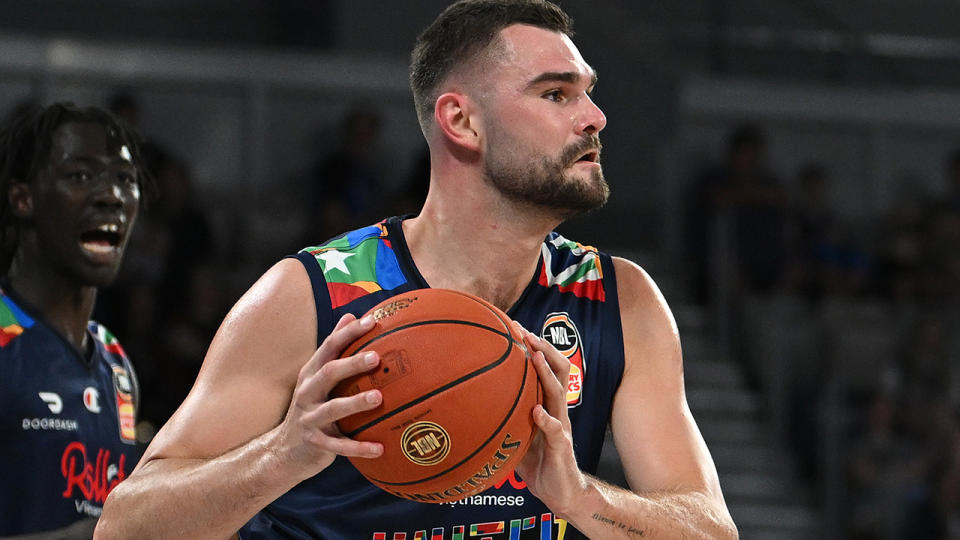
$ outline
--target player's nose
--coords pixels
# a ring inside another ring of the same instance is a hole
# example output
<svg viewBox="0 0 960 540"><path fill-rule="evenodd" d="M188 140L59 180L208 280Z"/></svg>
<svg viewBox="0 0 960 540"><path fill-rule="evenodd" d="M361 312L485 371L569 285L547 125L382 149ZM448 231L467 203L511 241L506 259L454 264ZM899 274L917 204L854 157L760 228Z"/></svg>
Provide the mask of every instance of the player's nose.
<svg viewBox="0 0 960 540"><path fill-rule="evenodd" d="M583 110L580 115L577 130L577 135L583 135L596 134L603 130L607 123L606 117L602 110L595 104L588 94L583 101Z"/></svg>

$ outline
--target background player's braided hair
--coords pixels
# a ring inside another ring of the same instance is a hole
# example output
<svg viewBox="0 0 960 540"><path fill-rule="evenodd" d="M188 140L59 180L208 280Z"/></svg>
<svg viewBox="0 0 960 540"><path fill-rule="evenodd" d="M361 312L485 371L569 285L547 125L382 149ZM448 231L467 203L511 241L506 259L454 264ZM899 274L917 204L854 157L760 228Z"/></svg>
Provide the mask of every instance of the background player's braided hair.
<svg viewBox="0 0 960 540"><path fill-rule="evenodd" d="M499 31L514 24L526 24L573 36L573 20L559 7L545 0L461 0L448 7L418 37L412 53L409 77L419 121L424 130L430 124L439 86L452 71L485 49L493 40Z"/></svg>
<svg viewBox="0 0 960 540"><path fill-rule="evenodd" d="M105 110L94 107L79 108L71 103L56 103L46 107L32 106L13 116L0 130L0 225L0 274L7 271L18 244L19 225L11 210L7 194L13 182L31 183L39 170L46 162L52 143L52 134L60 125L70 122L90 122L99 124L105 128L109 136L118 138L130 150L133 161L137 169L137 181L144 193L141 202L154 194L155 188L152 178L143 164L141 153L142 138L137 131Z"/></svg>

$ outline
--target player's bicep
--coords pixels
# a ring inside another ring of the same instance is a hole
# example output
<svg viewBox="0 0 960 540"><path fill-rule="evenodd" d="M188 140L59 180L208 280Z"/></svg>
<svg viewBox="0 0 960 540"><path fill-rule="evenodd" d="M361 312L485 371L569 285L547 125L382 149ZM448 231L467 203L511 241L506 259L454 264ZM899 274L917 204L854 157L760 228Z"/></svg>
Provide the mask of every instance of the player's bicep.
<svg viewBox="0 0 960 540"><path fill-rule="evenodd" d="M705 490L719 496L719 484L712 460L687 404L684 389L681 347L676 325L664 299L650 278L638 266L622 259L615 259L624 336L625 366L623 380L615 398L611 422L615 441L628 482L635 491Z"/></svg>
<svg viewBox="0 0 960 540"><path fill-rule="evenodd" d="M140 465L152 459L176 457L208 457L222 454L275 427L284 418L300 368L316 350L317 332L316 311L309 279L300 262L294 259L285 259L266 272L239 300L224 320L210 346L195 384L186 399L153 440Z"/></svg>

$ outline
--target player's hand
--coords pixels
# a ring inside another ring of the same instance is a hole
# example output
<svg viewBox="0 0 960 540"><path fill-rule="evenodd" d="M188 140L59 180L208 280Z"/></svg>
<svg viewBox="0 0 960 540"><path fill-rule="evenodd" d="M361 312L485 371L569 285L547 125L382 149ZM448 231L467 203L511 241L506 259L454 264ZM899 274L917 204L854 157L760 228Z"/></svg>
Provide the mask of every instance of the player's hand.
<svg viewBox="0 0 960 540"><path fill-rule="evenodd" d="M370 316L357 320L351 313L342 317L334 329L300 371L287 413L280 427L281 448L288 452L289 459L298 464L305 478L312 476L330 465L337 455L374 458L382 454L383 446L379 443L356 441L343 436L336 425L337 420L353 414L375 408L383 400L379 390L371 390L351 396L331 399L328 395L339 382L351 376L371 370L379 364L379 358L375 352L366 352L343 358L339 358L345 347L373 327L375 321Z"/></svg>
<svg viewBox="0 0 960 540"><path fill-rule="evenodd" d="M562 515L571 504L575 504L586 486L586 479L577 464L573 446L572 433L567 407L567 388L571 363L548 342L531 333L514 323L524 337L525 342L532 353L533 359L544 394L543 405L536 405L532 413L535 424L539 428L528 451L516 469L532 493L556 513Z"/></svg>

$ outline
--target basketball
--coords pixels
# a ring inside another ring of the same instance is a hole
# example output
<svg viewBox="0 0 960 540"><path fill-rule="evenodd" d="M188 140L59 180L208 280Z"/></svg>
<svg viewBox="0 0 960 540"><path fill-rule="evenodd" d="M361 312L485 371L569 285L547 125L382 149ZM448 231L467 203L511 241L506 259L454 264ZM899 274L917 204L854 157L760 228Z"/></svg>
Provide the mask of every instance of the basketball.
<svg viewBox="0 0 960 540"><path fill-rule="evenodd" d="M357 440L383 442L385 452L378 458L349 458L354 466L372 483L396 496L427 503L451 502L479 493L511 472L526 452L535 430L531 409L542 400L541 388L530 354L505 313L488 302L468 294L442 289L420 289L389 298L370 310L377 324L345 349L344 357L364 351L376 351L381 359L377 369L342 381L332 392L333 397L347 396L372 389L380 389L384 400L377 408L341 419L338 424L343 435Z"/></svg>

